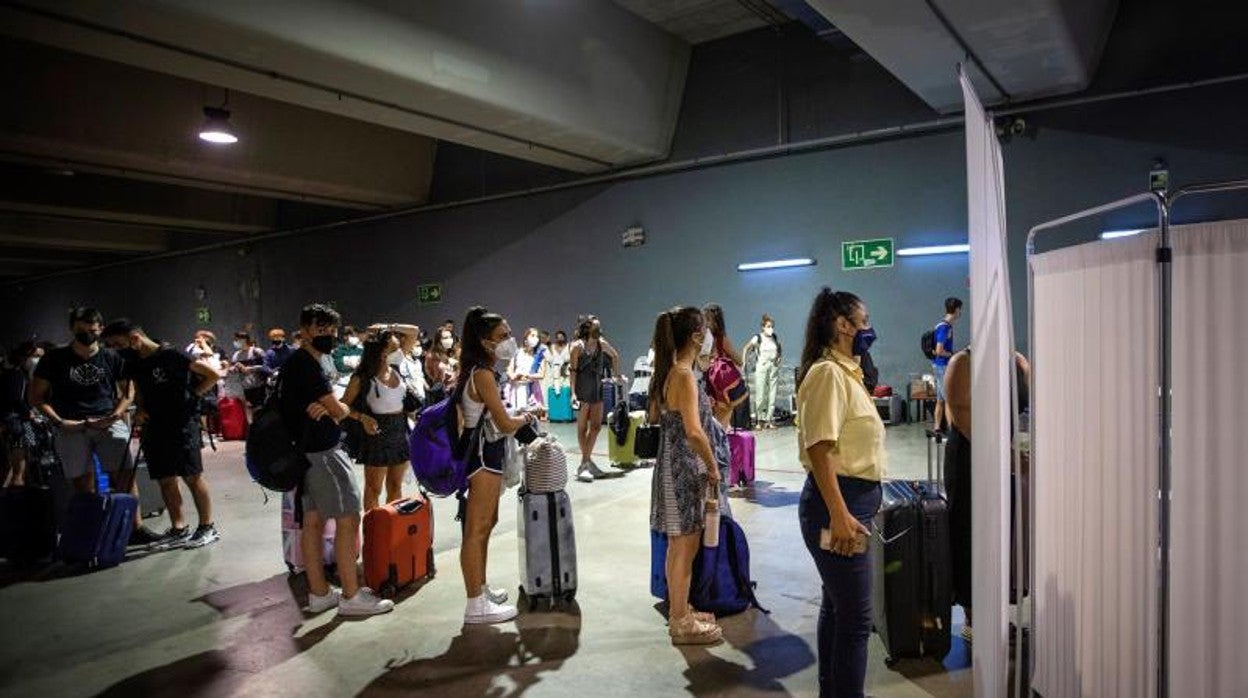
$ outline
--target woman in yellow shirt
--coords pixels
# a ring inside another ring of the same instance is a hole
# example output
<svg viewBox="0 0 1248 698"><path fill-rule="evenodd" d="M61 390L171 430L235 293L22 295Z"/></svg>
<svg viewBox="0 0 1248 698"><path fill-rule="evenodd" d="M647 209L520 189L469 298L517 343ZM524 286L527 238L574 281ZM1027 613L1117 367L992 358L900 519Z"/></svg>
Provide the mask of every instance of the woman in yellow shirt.
<svg viewBox="0 0 1248 698"><path fill-rule="evenodd" d="M869 525L881 502L881 481L886 469L883 424L863 383L863 375L858 359L876 338L864 304L856 295L823 288L815 298L809 315L798 381L797 407L800 461L809 474L799 501L799 518L803 537L822 579L822 600L817 632L820 696L857 697L863 695L869 634L871 629L870 568L866 548Z"/></svg>

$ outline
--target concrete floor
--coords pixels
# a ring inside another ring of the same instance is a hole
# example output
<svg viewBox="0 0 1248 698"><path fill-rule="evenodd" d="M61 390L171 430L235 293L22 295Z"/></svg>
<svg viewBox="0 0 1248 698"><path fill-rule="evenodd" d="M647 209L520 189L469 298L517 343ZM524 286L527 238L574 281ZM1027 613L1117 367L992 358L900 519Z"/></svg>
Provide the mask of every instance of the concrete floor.
<svg viewBox="0 0 1248 698"><path fill-rule="evenodd" d="M66 577L53 567L32 579L0 579L0 695L53 697L94 695L141 696L348 696L353 695L508 696L817 695L814 647L819 594L818 576L800 538L796 509L804 475L796 460L793 429L758 432L757 481L751 491L733 496L733 512L749 536L758 597L769 615L754 610L723 620L726 642L712 649L671 647L655 600L648 595L650 469L634 470L591 484L571 482L579 557L579 590L574 613L524 613L514 622L491 627L462 626L464 596L458 562L459 529L452 500L435 500L437 578L402 598L393 614L361 621L339 621L332 612L308 619L300 611L281 557L278 499L265 496L245 475L241 442L225 443L205 458L223 540L207 549L155 553L94 574ZM877 636L871 641L868 691L876 697L967 696L972 694L967 646L958 637L956 608L954 649L943 666L933 661L904 661L889 669ZM518 591L515 490L505 492L490 550L490 582ZM918 424L889 428L890 476L909 478L926 476L925 440ZM566 448L576 448L571 425L551 425ZM597 446L605 462L605 429ZM167 519L148 522L163 531Z"/></svg>

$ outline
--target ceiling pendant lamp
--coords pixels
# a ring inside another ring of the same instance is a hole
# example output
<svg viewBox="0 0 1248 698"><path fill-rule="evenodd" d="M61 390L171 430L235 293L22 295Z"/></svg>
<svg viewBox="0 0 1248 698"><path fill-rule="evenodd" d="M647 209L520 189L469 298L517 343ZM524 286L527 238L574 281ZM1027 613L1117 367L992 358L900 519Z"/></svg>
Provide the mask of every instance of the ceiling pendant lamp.
<svg viewBox="0 0 1248 698"><path fill-rule="evenodd" d="M221 107L207 106L203 108L205 120L198 133L200 139L210 143L227 145L236 143L239 139L230 122L230 112L227 108L229 95L228 89L225 93L225 100Z"/></svg>

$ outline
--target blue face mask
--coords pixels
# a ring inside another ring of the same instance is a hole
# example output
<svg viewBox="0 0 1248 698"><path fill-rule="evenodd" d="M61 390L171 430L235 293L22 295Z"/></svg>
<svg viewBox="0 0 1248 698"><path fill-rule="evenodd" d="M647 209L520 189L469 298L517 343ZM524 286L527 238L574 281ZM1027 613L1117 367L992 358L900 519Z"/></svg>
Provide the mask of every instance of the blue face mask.
<svg viewBox="0 0 1248 698"><path fill-rule="evenodd" d="M877 334L873 328L859 329L854 338L852 352L854 356L860 356L866 353L877 339Z"/></svg>

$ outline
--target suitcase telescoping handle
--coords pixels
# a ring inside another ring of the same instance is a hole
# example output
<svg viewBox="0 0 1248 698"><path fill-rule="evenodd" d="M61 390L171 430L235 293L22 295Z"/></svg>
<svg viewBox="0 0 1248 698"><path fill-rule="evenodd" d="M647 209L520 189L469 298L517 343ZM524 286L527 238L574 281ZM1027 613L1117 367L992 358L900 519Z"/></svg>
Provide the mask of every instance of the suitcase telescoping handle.
<svg viewBox="0 0 1248 698"><path fill-rule="evenodd" d="M943 449L941 446L945 439L944 435L939 432L932 430L927 430L927 449L928 481L934 483L939 482L943 482ZM935 457L933 460L933 446L935 446ZM935 478L933 471L934 460L935 462Z"/></svg>
<svg viewBox="0 0 1248 698"><path fill-rule="evenodd" d="M396 507L396 511L401 514L408 515L415 513L425 506L425 501L422 499L414 499L410 498L401 501Z"/></svg>

